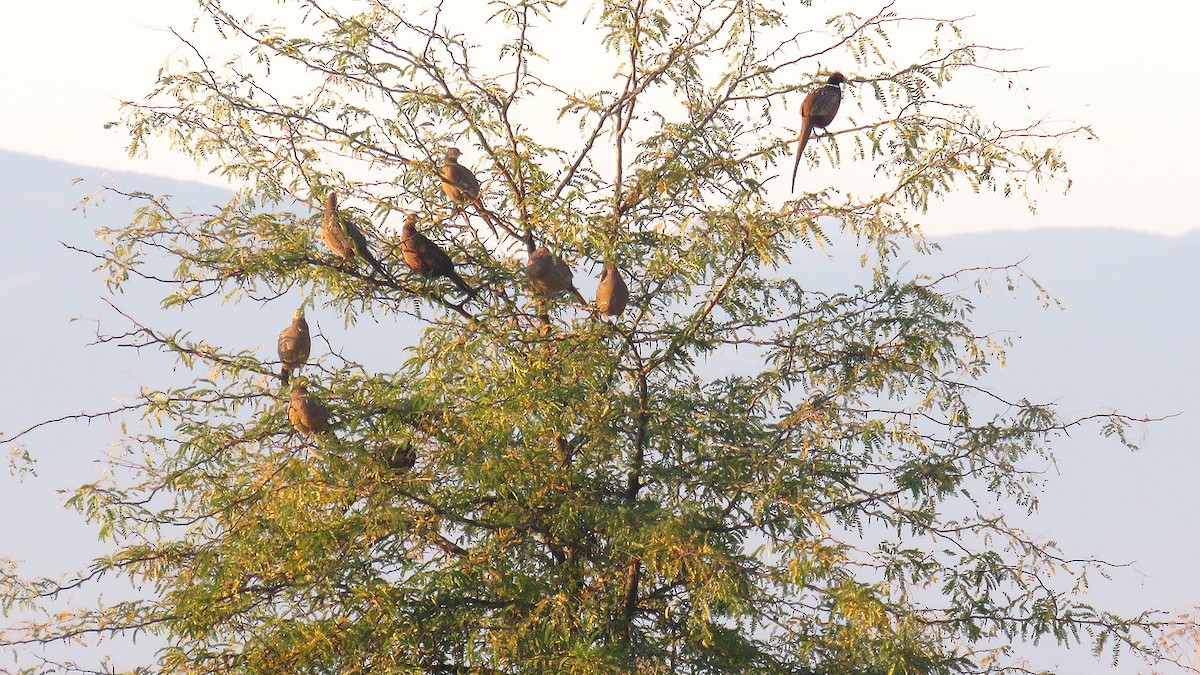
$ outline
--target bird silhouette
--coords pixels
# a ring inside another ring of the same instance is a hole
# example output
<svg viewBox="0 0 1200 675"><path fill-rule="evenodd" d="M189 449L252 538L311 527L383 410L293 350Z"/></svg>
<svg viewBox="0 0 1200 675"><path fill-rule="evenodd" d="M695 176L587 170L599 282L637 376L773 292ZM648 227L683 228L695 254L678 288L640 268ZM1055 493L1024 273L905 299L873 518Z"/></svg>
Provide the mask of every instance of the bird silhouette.
<svg viewBox="0 0 1200 675"><path fill-rule="evenodd" d="M606 316L617 316L625 310L629 297L629 290L617 267L612 264L605 262L596 295L596 306L600 313Z"/></svg>
<svg viewBox="0 0 1200 675"><path fill-rule="evenodd" d="M550 295L569 290L582 305L587 306L587 301L573 285L573 274L570 267L556 257L546 247L540 247L530 254L526 267L526 272L532 286L537 293L544 295Z"/></svg>
<svg viewBox="0 0 1200 675"><path fill-rule="evenodd" d="M441 248L416 229L417 214L413 213L407 216L402 232L401 247L405 263L415 272L423 276L433 278L444 276L449 278L470 298L474 298L477 292L468 285L455 270L454 262Z"/></svg>
<svg viewBox="0 0 1200 675"><path fill-rule="evenodd" d="M371 252L366 239L362 232L349 217L339 211L337 194L331 191L327 196L321 222L321 237L325 244L340 258L345 262L352 263L356 255L362 258L377 272L384 278L394 282L390 274Z"/></svg>
<svg viewBox="0 0 1200 675"><path fill-rule="evenodd" d="M285 386L289 382L291 371L296 370L305 365L309 357L311 348L311 338L308 325L305 319L303 308L294 311L292 323L279 334L277 345L278 353L282 368L280 378Z"/></svg>
<svg viewBox="0 0 1200 675"><path fill-rule="evenodd" d="M329 411L322 403L307 391L306 384L302 381L298 381L294 386L291 392L288 412L291 424L300 433L312 436L326 431L329 427Z"/></svg>
<svg viewBox="0 0 1200 675"><path fill-rule="evenodd" d="M444 192L455 204L464 205L474 202L478 197L481 187L479 181L470 170L458 163L458 159L461 155L461 151L457 147L452 147L447 150L440 169L440 174L442 178L442 188Z"/></svg>
<svg viewBox="0 0 1200 675"><path fill-rule="evenodd" d="M795 182L800 162L807 144L812 134L814 127L824 129L833 121L840 106L842 95L841 84L846 80L842 72L834 72L829 78L826 84L809 93L803 101L801 111L803 123L792 176L792 189L794 190Z"/></svg>
<svg viewBox="0 0 1200 675"><path fill-rule="evenodd" d="M416 465L417 455L412 443L396 444L389 443L382 447L382 452L388 467L399 472L408 472Z"/></svg>

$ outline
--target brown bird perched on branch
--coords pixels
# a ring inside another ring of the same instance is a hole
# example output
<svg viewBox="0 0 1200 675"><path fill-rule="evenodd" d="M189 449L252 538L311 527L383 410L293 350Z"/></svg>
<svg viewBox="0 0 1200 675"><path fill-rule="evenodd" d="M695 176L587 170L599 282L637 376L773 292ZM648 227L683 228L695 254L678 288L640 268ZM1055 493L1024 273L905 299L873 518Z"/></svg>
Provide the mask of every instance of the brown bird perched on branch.
<svg viewBox="0 0 1200 675"><path fill-rule="evenodd" d="M526 272L531 284L536 292L543 295L550 295L569 290L582 305L586 306L587 302L579 291L573 286L573 273L568 265L553 255L544 247L540 247L530 254L526 267Z"/></svg>
<svg viewBox="0 0 1200 675"><path fill-rule="evenodd" d="M329 426L329 411L320 401L308 393L303 378L300 378L291 391L288 413L291 424L299 432L310 436L321 433L327 430Z"/></svg>
<svg viewBox="0 0 1200 675"><path fill-rule="evenodd" d="M801 111L803 122L792 178L792 186L793 190L801 159L814 128L825 129L834 119L839 108L842 96L840 85L846 80L842 72L834 72L828 79L828 83L809 93L803 101Z"/></svg>
<svg viewBox="0 0 1200 675"><path fill-rule="evenodd" d="M305 365L309 357L311 348L311 339L308 325L305 319L303 308L294 311L292 323L279 334L277 345L278 353L282 368L280 377L285 386L289 381L291 371L296 370Z"/></svg>
<svg viewBox="0 0 1200 675"><path fill-rule="evenodd" d="M458 163L458 159L461 155L461 151L457 147L452 147L447 150L440 169L440 174L442 178L442 188L445 194L456 204L463 205L472 203L477 199L481 187L479 181L471 171Z"/></svg>
<svg viewBox="0 0 1200 675"><path fill-rule="evenodd" d="M605 316L617 316L625 310L629 297L629 290L617 267L609 263L605 263L600 281L597 289L596 302L597 309Z"/></svg>
<svg viewBox="0 0 1200 675"><path fill-rule="evenodd" d="M401 247L404 260L413 271L423 276L433 278L444 276L449 278L470 298L474 298L476 294L457 273L452 259L437 245L416 229L417 214L413 213L407 215L402 234Z"/></svg>
<svg viewBox="0 0 1200 675"><path fill-rule="evenodd" d="M323 241L339 258L348 263L352 262L356 255L361 257L377 272L386 279L392 280L390 275L370 251L367 241L361 230L347 217L339 211L337 194L331 191L326 198L324 211L321 222L321 236Z"/></svg>

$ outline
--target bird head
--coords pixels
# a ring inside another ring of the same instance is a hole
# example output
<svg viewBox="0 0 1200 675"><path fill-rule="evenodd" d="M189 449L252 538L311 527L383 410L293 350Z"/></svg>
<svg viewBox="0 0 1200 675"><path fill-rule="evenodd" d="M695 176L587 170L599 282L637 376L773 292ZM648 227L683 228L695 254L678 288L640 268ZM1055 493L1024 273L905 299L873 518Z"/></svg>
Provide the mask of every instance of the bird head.
<svg viewBox="0 0 1200 675"><path fill-rule="evenodd" d="M845 81L845 77L840 71L836 71L828 77L828 83L831 85L842 85Z"/></svg>
<svg viewBox="0 0 1200 675"><path fill-rule="evenodd" d="M327 211L332 212L336 212L337 208L337 196L336 192L331 191L327 196L325 202L325 207Z"/></svg>
<svg viewBox="0 0 1200 675"><path fill-rule="evenodd" d="M446 150L446 160L449 161L456 162L461 155L461 151L455 147L451 147Z"/></svg>

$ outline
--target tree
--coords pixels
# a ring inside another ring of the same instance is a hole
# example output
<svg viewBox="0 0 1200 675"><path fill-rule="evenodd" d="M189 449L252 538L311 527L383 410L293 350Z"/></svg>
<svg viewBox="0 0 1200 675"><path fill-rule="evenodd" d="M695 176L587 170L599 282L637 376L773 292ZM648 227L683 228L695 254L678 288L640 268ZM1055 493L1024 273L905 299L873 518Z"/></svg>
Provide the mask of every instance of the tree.
<svg viewBox="0 0 1200 675"><path fill-rule="evenodd" d="M314 355L282 389L273 355L233 350L134 321L125 338L165 350L202 372L187 386L144 392L128 443L143 458L134 479L80 487L70 503L117 537L118 548L78 581L27 580L5 571L4 608L44 608L57 590L109 573L150 586L154 596L17 626L0 635L5 646L148 631L166 641L154 669L169 672L538 672L1019 673L1013 641L1045 639L1158 660L1155 641L1171 624L1153 612L1126 618L1089 605L1079 582L1106 564L1069 560L994 511L1036 509L1036 484L1024 467L1048 454L1047 437L1087 423L1123 439L1126 416L1063 419L1050 406L1002 398L978 382L1003 349L973 332L960 270L941 277L908 276L894 264L906 251L928 252L916 221L931 203L965 186L1021 196L1030 184L1060 179L1066 170L1055 143L1087 129L1003 128L948 92L951 77L1014 75L988 65L991 51L962 37L961 22L880 12L819 18L814 7L751 0L435 1L426 4L281 0L270 22L240 16L234 2L201 0L202 15L221 40L179 35L188 55L166 69L148 99L126 107L133 153L162 136L241 188L213 213L179 213L168 198L145 193L135 222L103 232L102 269L115 292L131 281L162 284L166 307L253 301L289 314L297 304L391 323L410 316L425 327L398 366L375 369L341 352ZM870 283L830 292L784 272L798 248L827 245L831 226L862 241ZM603 264L618 269L630 288L628 309L610 321L557 286L531 285L524 263L544 246L569 285ZM837 69L847 74L839 120L810 142L795 196L783 191L803 97ZM407 268L399 223L408 215L454 263L464 285ZM337 255L322 244L322 217L353 244ZM451 180L457 147L479 187ZM297 421L295 398L322 422ZM736 353L732 368L713 360Z"/></svg>

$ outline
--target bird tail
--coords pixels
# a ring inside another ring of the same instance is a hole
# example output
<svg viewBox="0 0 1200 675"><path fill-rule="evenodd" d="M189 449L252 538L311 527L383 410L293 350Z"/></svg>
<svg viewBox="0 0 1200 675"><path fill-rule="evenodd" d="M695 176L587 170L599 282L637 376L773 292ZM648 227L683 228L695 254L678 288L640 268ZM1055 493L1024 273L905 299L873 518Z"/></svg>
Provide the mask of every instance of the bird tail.
<svg viewBox="0 0 1200 675"><path fill-rule="evenodd" d="M792 191L794 191L796 178L798 173L798 169L806 146L811 136L813 128L812 124L806 119L805 120L796 153L791 184Z"/></svg>
<svg viewBox="0 0 1200 675"><path fill-rule="evenodd" d="M466 295L469 299L473 299L477 297L478 293L477 289L472 289L462 278L457 272L451 270L448 275L454 282Z"/></svg>
<svg viewBox="0 0 1200 675"><path fill-rule="evenodd" d="M587 308L589 307L589 304L585 297L573 286L569 289L578 302L579 302L582 307Z"/></svg>
<svg viewBox="0 0 1200 675"><path fill-rule="evenodd" d="M372 252L363 231L352 223L346 223L346 231L351 239L355 252L366 261L373 271L381 276L383 280L397 286L397 281L390 273L380 262Z"/></svg>
<svg viewBox="0 0 1200 675"><path fill-rule="evenodd" d="M285 387L289 383L290 377L290 369L286 367L283 367L279 376L282 383Z"/></svg>
<svg viewBox="0 0 1200 675"><path fill-rule="evenodd" d="M374 271L378 273L384 280L394 285L398 285L398 282L392 274L368 251L363 256Z"/></svg>

